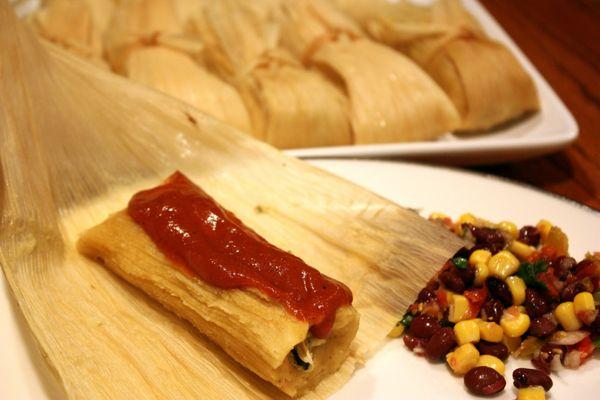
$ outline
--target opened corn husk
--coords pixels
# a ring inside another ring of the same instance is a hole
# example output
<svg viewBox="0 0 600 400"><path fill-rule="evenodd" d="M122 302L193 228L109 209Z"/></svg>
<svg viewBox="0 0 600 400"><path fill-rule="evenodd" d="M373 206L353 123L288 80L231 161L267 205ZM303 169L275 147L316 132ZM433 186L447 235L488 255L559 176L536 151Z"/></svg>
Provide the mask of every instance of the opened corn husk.
<svg viewBox="0 0 600 400"><path fill-rule="evenodd" d="M250 123L248 113L239 95L235 89L199 66L188 55L166 48L157 46L141 48L132 51L127 60L125 68L125 73L131 80L157 89L174 97L185 101L206 113L245 131L250 131Z"/></svg>
<svg viewBox="0 0 600 400"><path fill-rule="evenodd" d="M351 119L356 143L379 143L433 139L457 127L459 122L458 115L453 105L437 84L409 59L391 49L361 37L360 31L345 17L316 0L291 0L285 3L283 21L282 42L308 63L316 65L344 87L351 104Z"/></svg>
<svg viewBox="0 0 600 400"><path fill-rule="evenodd" d="M354 306L361 314L361 326L346 363L338 372L322 382L307 398L324 398L347 380L355 366L379 349L399 316L432 274L462 244L444 229L364 189L284 155L177 100L129 82L94 67L58 49L41 46L27 31L21 28L5 0L0 3L0 103L0 155L3 200L1 209L0 262L11 290L43 353L70 398L93 399L147 399L152 398L255 399L282 398L282 394L238 365L188 325L97 264L84 259L73 247L80 233L122 207L136 190L153 185L178 168L274 245L293 252L324 273L348 284L355 294Z"/></svg>
<svg viewBox="0 0 600 400"><path fill-rule="evenodd" d="M458 0L439 0L428 6L418 6L406 0L392 2L388 0L331 0L359 22L377 40L394 47L414 60L444 89L460 113L462 120L460 130L476 130L487 129L520 116L527 112L539 110L539 102L533 81L510 51L503 45L488 38L476 21L462 6Z"/></svg>

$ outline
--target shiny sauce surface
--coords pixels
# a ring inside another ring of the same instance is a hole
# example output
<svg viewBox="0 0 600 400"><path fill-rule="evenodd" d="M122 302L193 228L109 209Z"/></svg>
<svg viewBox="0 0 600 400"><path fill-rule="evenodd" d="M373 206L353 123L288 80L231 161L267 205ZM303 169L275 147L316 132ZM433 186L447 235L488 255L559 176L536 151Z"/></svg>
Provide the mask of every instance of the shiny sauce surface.
<svg viewBox="0 0 600 400"><path fill-rule="evenodd" d="M274 246L244 224L232 213L223 208L211 197L180 172L175 172L160 186L134 194L128 205L128 214L146 232L161 251L188 276L199 279L213 286L225 289L255 288L284 306L286 310L300 320L308 322L313 335L320 338L327 337L335 319L336 309L352 303L352 293L345 285L323 275L297 257Z"/></svg>

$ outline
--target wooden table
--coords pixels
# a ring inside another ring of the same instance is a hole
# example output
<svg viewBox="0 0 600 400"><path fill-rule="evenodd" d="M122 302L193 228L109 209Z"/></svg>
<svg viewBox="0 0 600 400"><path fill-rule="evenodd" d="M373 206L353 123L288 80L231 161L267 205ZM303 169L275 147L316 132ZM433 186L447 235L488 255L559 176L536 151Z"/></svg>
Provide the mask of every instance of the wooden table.
<svg viewBox="0 0 600 400"><path fill-rule="evenodd" d="M580 136L571 147L558 153L521 162L485 167L478 167L473 169L526 183L566 197L600 210L600 73L600 1L594 0L480 0L518 45L551 85L570 110L579 124Z"/></svg>

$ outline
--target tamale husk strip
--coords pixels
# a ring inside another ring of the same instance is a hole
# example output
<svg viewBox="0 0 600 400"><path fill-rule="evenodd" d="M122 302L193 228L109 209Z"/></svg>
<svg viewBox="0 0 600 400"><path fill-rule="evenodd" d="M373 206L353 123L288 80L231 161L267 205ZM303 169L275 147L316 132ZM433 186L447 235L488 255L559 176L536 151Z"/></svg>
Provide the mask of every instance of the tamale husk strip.
<svg viewBox="0 0 600 400"><path fill-rule="evenodd" d="M73 248L79 234L123 206L134 192L157 182L179 168L269 240L308 259L327 274L341 277L346 270L363 271L373 278L368 282L350 282L363 319L360 336L369 341L369 348L356 348L341 370L326 380L308 398L321 399L337 389L350 375L359 356L381 346L386 333L429 277L462 243L447 231L392 203L353 184L288 157L177 100L102 71L53 47L43 48L17 21L5 0L0 1L0 103L0 159L3 195L0 238L0 262L13 294L41 348L70 398L95 399L222 398L251 399L282 398L282 394L244 369L182 321L97 264L83 259ZM267 212L256 213L257 206L264 206Z"/></svg>
<svg viewBox="0 0 600 400"><path fill-rule="evenodd" d="M313 56L312 62L344 83L351 105L351 117L356 143L383 143L407 141L430 140L455 129L460 121L456 110L448 98L432 79L409 59L387 47L364 39L340 40L323 44Z"/></svg>
<svg viewBox="0 0 600 400"><path fill-rule="evenodd" d="M248 114L240 96L234 88L205 70L185 54L166 48L157 46L140 48L132 51L129 56L125 68L126 76L134 81L154 88L190 104L202 111L246 132L250 131L250 122Z"/></svg>

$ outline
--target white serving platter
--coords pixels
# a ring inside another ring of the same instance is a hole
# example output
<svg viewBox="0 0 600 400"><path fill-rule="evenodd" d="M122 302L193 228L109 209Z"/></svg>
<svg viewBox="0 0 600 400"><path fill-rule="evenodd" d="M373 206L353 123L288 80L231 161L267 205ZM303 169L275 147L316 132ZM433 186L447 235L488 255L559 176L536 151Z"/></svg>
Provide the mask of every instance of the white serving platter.
<svg viewBox="0 0 600 400"><path fill-rule="evenodd" d="M320 147L288 150L287 153L299 157L311 158L318 157L370 158L379 157L400 157L404 159L418 159L439 163L459 165L490 164L525 159L557 151L567 146L575 140L578 134L578 126L572 115L551 87L503 29L477 0L462 0L463 4L478 20L489 36L503 43L510 49L533 79L540 98L541 112L488 133L469 136L448 133L436 141L426 142Z"/></svg>
<svg viewBox="0 0 600 400"><path fill-rule="evenodd" d="M600 225L600 213L581 205L531 188L490 177L451 169L416 165L406 163L346 160L311 160L313 164L365 187L406 207L417 209L424 215L437 210L456 217L465 212L470 212L493 221L510 220L520 225L535 223L544 217L562 228L569 235L572 255L579 259L589 250L600 251L600 237L597 230ZM462 380L451 375L445 364L433 364L413 354L404 347L402 340L392 340L363 367L357 371L348 384L331 398L335 400L440 399L476 399L465 391ZM13 400L57 400L66 398L40 354L4 279L0 277L0 340L2 351L0 362L0 399ZM565 370L553 376L554 384L549 399L593 399L600 390L600 357L596 356L577 371ZM494 399L515 399L511 375L513 368L530 365L527 361L507 363L507 389Z"/></svg>

